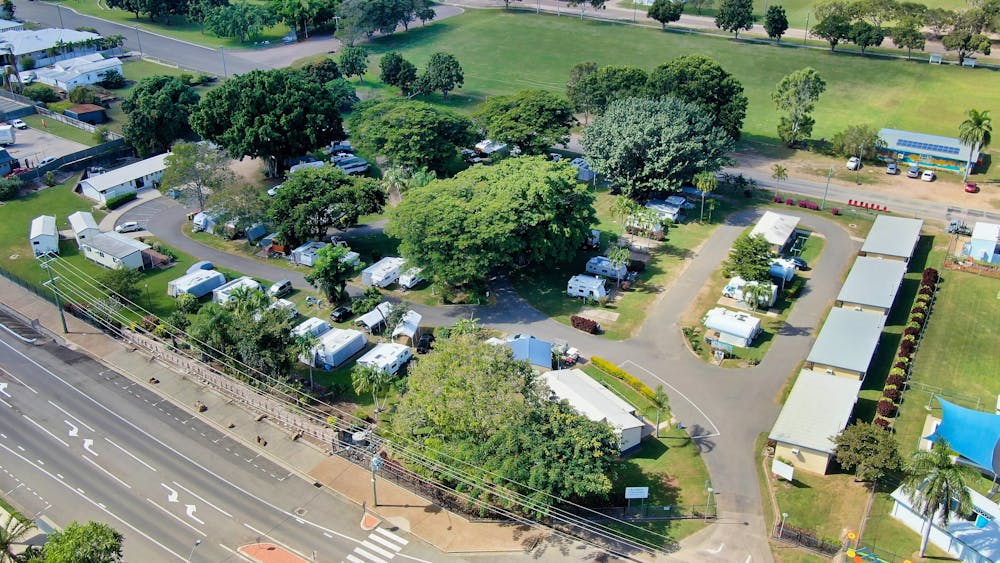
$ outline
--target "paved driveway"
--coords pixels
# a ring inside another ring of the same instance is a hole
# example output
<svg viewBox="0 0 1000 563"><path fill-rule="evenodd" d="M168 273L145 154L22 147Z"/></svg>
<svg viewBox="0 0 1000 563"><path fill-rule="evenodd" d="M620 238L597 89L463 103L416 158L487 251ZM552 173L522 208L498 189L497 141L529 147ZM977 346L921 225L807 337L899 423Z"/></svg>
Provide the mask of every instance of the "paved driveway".
<svg viewBox="0 0 1000 563"><path fill-rule="evenodd" d="M59 157L88 148L87 146L55 135L42 130L30 128L17 131L15 135L16 143L6 147L11 156L22 161L27 158L34 167L39 160L48 157Z"/></svg>
<svg viewBox="0 0 1000 563"><path fill-rule="evenodd" d="M553 321L526 303L503 278L492 281L499 306L415 306L429 325L446 324L471 316L498 330L531 333L543 338L567 340L590 356L598 355L618 363L652 387L663 383L671 397L671 410L696 439L711 474L720 513L719 523L685 541L686 549L673 558L691 561L691 550L697 551L699 561L770 561L754 462L753 444L761 432L768 432L779 410L778 393L810 348L818 322L839 288L842 278L860 245L834 222L814 215L787 210L826 239L824 253L813 265L812 278L764 360L757 368L725 369L705 364L688 351L678 321L723 259L737 236L760 215L757 211L744 211L731 216L696 253L676 282L656 301L637 337L619 343L585 334ZM297 287L306 287L303 274L212 249L184 236L180 229L187 210L172 200L161 198L129 210L121 220L137 220L148 216L148 229L170 245L218 265L266 279L290 279Z"/></svg>

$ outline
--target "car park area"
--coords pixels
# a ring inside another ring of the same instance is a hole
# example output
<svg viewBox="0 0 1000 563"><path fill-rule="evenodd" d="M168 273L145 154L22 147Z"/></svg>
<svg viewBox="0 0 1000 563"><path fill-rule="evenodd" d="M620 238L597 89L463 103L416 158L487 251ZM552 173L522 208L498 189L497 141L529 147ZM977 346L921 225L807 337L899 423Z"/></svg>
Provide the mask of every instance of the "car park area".
<svg viewBox="0 0 1000 563"><path fill-rule="evenodd" d="M65 139L44 131L33 128L19 129L16 134L16 142L6 147L11 156L18 160L23 168L27 164L31 167L37 166L38 162L48 158L56 158L88 148L86 145Z"/></svg>

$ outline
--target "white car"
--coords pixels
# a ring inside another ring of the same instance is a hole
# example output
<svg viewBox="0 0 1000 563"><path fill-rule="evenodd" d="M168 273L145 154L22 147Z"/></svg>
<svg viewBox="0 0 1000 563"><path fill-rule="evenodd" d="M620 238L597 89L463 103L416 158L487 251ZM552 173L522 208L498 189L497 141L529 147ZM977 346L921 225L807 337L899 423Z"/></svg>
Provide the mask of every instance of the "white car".
<svg viewBox="0 0 1000 563"><path fill-rule="evenodd" d="M125 233L137 231L141 230L138 222L132 221L121 223L115 227L115 231L119 233Z"/></svg>
<svg viewBox="0 0 1000 563"><path fill-rule="evenodd" d="M280 189L283 187L283 184L279 184L267 190L267 195L271 197L275 197Z"/></svg>
<svg viewBox="0 0 1000 563"><path fill-rule="evenodd" d="M936 175L934 171L930 170L925 170L921 176L921 181L932 182L936 179Z"/></svg>
<svg viewBox="0 0 1000 563"><path fill-rule="evenodd" d="M11 125L16 128L19 129L27 129L28 127L27 123L20 119L15 119L11 121Z"/></svg>
<svg viewBox="0 0 1000 563"><path fill-rule="evenodd" d="M850 157L846 165L847 169L852 170L858 170L861 166L861 161L859 157Z"/></svg>

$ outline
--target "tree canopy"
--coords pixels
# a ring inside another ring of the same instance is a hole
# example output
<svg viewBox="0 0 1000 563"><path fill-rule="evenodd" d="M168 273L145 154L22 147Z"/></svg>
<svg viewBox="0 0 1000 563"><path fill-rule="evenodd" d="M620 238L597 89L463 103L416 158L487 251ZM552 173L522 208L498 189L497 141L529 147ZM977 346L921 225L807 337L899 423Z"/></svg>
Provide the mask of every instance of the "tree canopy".
<svg viewBox="0 0 1000 563"><path fill-rule="evenodd" d="M835 154L844 157L857 156L865 160L873 160L877 158L878 150L885 147L886 143L879 134L879 130L873 126L868 124L850 126L834 135L831 141L832 149Z"/></svg>
<svg viewBox="0 0 1000 563"><path fill-rule="evenodd" d="M441 171L457 157L457 147L471 143L474 139L470 120L455 113L418 101L392 99L367 101L357 105L348 123L357 148L370 154L385 156L392 163L416 168L425 167L435 171Z"/></svg>
<svg viewBox="0 0 1000 563"><path fill-rule="evenodd" d="M906 18L898 23L891 31L891 35L894 45L898 48L907 48L907 60L911 57L912 50L915 49L921 51L925 48L926 40L921 29L920 22L913 18Z"/></svg>
<svg viewBox="0 0 1000 563"><path fill-rule="evenodd" d="M703 55L694 54L677 57L657 67L648 77L648 92L652 98L672 96L684 101L697 103L703 107L714 120L715 125L724 129L729 136L735 140L739 138L741 128L746 114L748 103L742 84L713 59Z"/></svg>
<svg viewBox="0 0 1000 563"><path fill-rule="evenodd" d="M959 59L959 65L962 65L967 57L976 53L981 53L988 56L991 52L991 41L988 35L976 33L963 29L957 29L942 39L942 43L947 51L957 51Z"/></svg>
<svg viewBox="0 0 1000 563"><path fill-rule="evenodd" d="M566 262L573 257L595 221L592 196L584 186L576 182L576 172L569 164L549 162L539 156L504 160L494 166L474 166L449 179L433 181L426 186L410 190L402 203L391 211L387 232L400 239L400 252L411 262L424 268L424 276L446 285L455 286L482 280L493 269L520 265Z"/></svg>
<svg viewBox="0 0 1000 563"><path fill-rule="evenodd" d="M385 194L376 181L370 179L348 176L335 166L327 165L320 167L305 168L290 174L266 209L267 218L283 243L296 246L308 240L319 240L326 236L328 229L335 226L342 228L352 225L359 216L380 211L385 201Z"/></svg>
<svg viewBox="0 0 1000 563"><path fill-rule="evenodd" d="M330 303L339 303L346 295L346 284L355 273L355 265L342 260L349 250L346 246L329 245L320 249L312 269L305 277L306 281L321 291Z"/></svg>
<svg viewBox="0 0 1000 563"><path fill-rule="evenodd" d="M423 74L418 79L421 91L427 93L437 90L441 90L444 98L447 98L449 93L457 88L461 88L464 83L464 72L458 60L452 54L444 52L436 52L431 55Z"/></svg>
<svg viewBox="0 0 1000 563"><path fill-rule="evenodd" d="M898 444L894 436L887 430L871 423L857 422L843 430L834 440L837 460L845 469L854 470L857 479L863 481L876 481L889 472L902 468L902 459L898 450Z"/></svg>
<svg viewBox="0 0 1000 563"><path fill-rule="evenodd" d="M683 11L684 3L674 0L654 0L647 13L648 17L660 23L663 30L668 23L674 22L679 20Z"/></svg>
<svg viewBox="0 0 1000 563"><path fill-rule="evenodd" d="M772 92L772 98L778 110L788 113L780 117L778 128L779 137L790 146L808 138L815 122L811 115L816 103L826 87L826 83L816 70L808 66L783 77Z"/></svg>
<svg viewBox="0 0 1000 563"><path fill-rule="evenodd" d="M769 38L774 39L780 42L781 38L789 28L787 16L784 7L779 5L772 5L768 7L764 17L764 21L763 25Z"/></svg>
<svg viewBox="0 0 1000 563"><path fill-rule="evenodd" d="M582 112L588 114L594 110L593 89L591 84L583 82L586 77L597 72L599 68L596 62L591 61L576 64L571 70L566 87L567 91L567 97L575 111Z"/></svg>
<svg viewBox="0 0 1000 563"><path fill-rule="evenodd" d="M846 39L860 48L863 55L869 47L877 47L881 45L885 38L885 33L883 29L865 21L860 21L852 24L848 33Z"/></svg>
<svg viewBox="0 0 1000 563"><path fill-rule="evenodd" d="M811 30L812 34L824 39L828 42L833 52L838 44L849 37L851 30L851 19L846 15L834 13L820 20Z"/></svg>
<svg viewBox="0 0 1000 563"><path fill-rule="evenodd" d="M171 154L165 158L166 167L161 182L162 188L178 191L185 202L195 201L200 209L205 209L207 200L210 194L221 190L235 181L235 175L229 167L230 159L225 152L207 143L195 143L180 141L171 146Z"/></svg>
<svg viewBox="0 0 1000 563"><path fill-rule="evenodd" d="M728 153L733 149L733 141L724 130L716 127L712 118L701 106L672 97L658 100L632 98L615 102L585 131L582 142L592 169L620 186L627 196L640 199L656 193L673 191L702 171L718 171L728 160Z"/></svg>
<svg viewBox="0 0 1000 563"><path fill-rule="evenodd" d="M123 561L123 535L105 523L91 521L83 524L74 521L63 530L50 533L42 551L43 560L47 563L114 563Z"/></svg>
<svg viewBox="0 0 1000 563"><path fill-rule="evenodd" d="M759 235L751 237L746 233L736 239L730 251L729 257L725 264L726 271L747 281L762 282L769 282L769 271L772 258L771 245L763 236Z"/></svg>
<svg viewBox="0 0 1000 563"><path fill-rule="evenodd" d="M383 56L380 60L380 80L386 84L400 88L404 96L408 96L417 77L417 69L412 63L408 61L398 52L392 51Z"/></svg>
<svg viewBox="0 0 1000 563"><path fill-rule="evenodd" d="M485 132L487 138L513 146L517 146L526 154L544 154L550 146L557 144L567 144L569 140L569 131L575 120L571 107L566 101L550 93L540 90L526 90L514 95L490 97L473 117L475 123L481 131Z"/></svg>
<svg viewBox="0 0 1000 563"><path fill-rule="evenodd" d="M199 135L223 147L234 157L265 157L269 174L276 175L284 169L286 160L343 138L344 134L337 102L329 90L306 78L302 72L293 70L256 70L227 79L222 85L208 93L191 114L191 124Z"/></svg>
<svg viewBox="0 0 1000 563"><path fill-rule="evenodd" d="M364 47L348 46L343 48L340 55L339 62L340 68L344 75L348 77L355 76L361 78L367 71L368 64L367 59L367 51Z"/></svg>
<svg viewBox="0 0 1000 563"><path fill-rule="evenodd" d="M136 149L140 156L144 157L165 152L175 140L188 136L191 131L188 118L199 103L199 96L190 85L175 77L165 76L154 76L140 80L123 101L121 107L127 118L123 128L123 134L127 142Z"/></svg>
<svg viewBox="0 0 1000 563"><path fill-rule="evenodd" d="M715 20L716 27L725 31L734 33L737 39L741 30L748 30L752 29L753 23L753 9L752 0L721 0Z"/></svg>
<svg viewBox="0 0 1000 563"><path fill-rule="evenodd" d="M611 102L622 99L643 96L646 89L647 75L645 71L637 67L623 66L605 66L598 69L594 72L579 72L579 78L575 84L571 84L570 98L579 108L584 107L596 114L602 114Z"/></svg>

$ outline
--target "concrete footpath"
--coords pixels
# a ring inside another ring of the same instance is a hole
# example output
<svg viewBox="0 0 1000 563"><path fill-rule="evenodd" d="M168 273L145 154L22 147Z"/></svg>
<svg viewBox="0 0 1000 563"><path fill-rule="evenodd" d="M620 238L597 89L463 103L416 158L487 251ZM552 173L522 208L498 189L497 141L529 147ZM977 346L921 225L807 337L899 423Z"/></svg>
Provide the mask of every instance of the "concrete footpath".
<svg viewBox="0 0 1000 563"><path fill-rule="evenodd" d="M530 550L548 534L525 527L505 524L471 522L381 478L378 483L379 507L374 507L370 475L368 471L320 449L302 440L293 440L291 432L268 422L266 418L234 406L221 396L139 352L134 351L90 325L70 315L65 315L69 334L62 335L58 311L53 304L0 276L0 294L4 305L21 316L23 321L39 328L44 337L50 337L71 349L85 352L105 364L196 415L300 476L330 488L345 500L358 506L359 523L362 513L360 506L366 505L369 512L447 553L514 553ZM208 407L200 414L195 408L196 401Z"/></svg>

